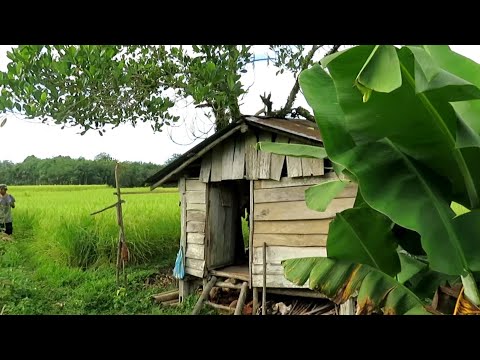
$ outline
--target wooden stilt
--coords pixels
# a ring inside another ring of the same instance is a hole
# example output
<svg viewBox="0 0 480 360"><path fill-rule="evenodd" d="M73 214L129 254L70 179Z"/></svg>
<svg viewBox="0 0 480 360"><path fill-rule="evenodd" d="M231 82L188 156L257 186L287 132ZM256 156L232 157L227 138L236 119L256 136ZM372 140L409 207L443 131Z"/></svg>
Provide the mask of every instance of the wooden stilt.
<svg viewBox="0 0 480 360"><path fill-rule="evenodd" d="M247 293L248 286L248 282L243 282L238 300L234 315L242 315L244 305Z"/></svg>
<svg viewBox="0 0 480 360"><path fill-rule="evenodd" d="M215 276L211 276L213 277L208 282L204 288L202 293L195 306L193 310L192 315L198 315L202 307L203 303L207 298L211 289L214 285L216 283L217 279Z"/></svg>
<svg viewBox="0 0 480 360"><path fill-rule="evenodd" d="M258 297L258 289L259 288L255 287L253 289L253 305L252 314L255 315L257 314L258 306L259 306Z"/></svg>

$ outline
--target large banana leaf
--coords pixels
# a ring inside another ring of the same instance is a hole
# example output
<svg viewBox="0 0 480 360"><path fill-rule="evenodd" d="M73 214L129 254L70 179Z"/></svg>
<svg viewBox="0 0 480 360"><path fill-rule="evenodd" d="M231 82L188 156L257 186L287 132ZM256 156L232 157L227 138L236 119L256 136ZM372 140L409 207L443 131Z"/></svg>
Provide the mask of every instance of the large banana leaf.
<svg viewBox="0 0 480 360"><path fill-rule="evenodd" d="M376 268L391 276L396 275L400 270L400 263L398 254L396 250L397 245L392 232L392 222L384 215L368 207L359 207L345 210L337 214L334 220L330 223L327 242L327 253L328 257L351 261L362 264L366 264Z"/></svg>
<svg viewBox="0 0 480 360"><path fill-rule="evenodd" d="M345 186L349 184L349 181L337 180L333 180L331 181L327 181L313 186L309 188L305 191L305 197L306 203L309 208L313 210L322 212L325 211L331 201L342 192Z"/></svg>
<svg viewBox="0 0 480 360"><path fill-rule="evenodd" d="M333 79L337 92L338 102L345 115L345 126L357 144L369 143L387 137L405 153L450 179L455 185L456 193L469 193L473 205L477 205L480 191L480 176L477 178L475 171L478 167L471 165L473 159L461 151L455 151L457 126L457 115L449 102L472 99L480 97L480 91L476 86L441 69L441 76L434 76L435 91L419 94L416 85L415 59L410 49L402 48L398 53L403 80L399 88L389 93L375 92L367 103L362 102L362 95L353 85L359 70L368 59L375 48L374 46L360 46L343 53L328 63L328 69ZM392 71L398 70L393 63Z"/></svg>
<svg viewBox="0 0 480 360"><path fill-rule="evenodd" d="M363 101L366 102L371 95L372 91L383 92L390 92L401 86L402 80L397 54L393 45L377 45L370 54L356 78L356 84L360 91L364 94Z"/></svg>
<svg viewBox="0 0 480 360"><path fill-rule="evenodd" d="M328 156L327 155L325 149L321 147L317 146L298 144L275 143L271 142L258 142L257 145L257 149L266 152L272 152L276 154L290 156L298 157L315 158L322 159Z"/></svg>
<svg viewBox="0 0 480 360"><path fill-rule="evenodd" d="M470 82L480 88L480 65L472 60L452 51L447 45L424 45L423 48L434 60L436 65L453 74ZM477 134L480 133L480 100L471 100L467 101L462 101L451 103L457 113Z"/></svg>
<svg viewBox="0 0 480 360"><path fill-rule="evenodd" d="M480 98L480 89L472 83L440 68L437 63L424 48L416 47L409 47L415 57L415 84L416 92L423 92L419 96L428 105L432 105L431 99L439 99L452 102L452 106L456 111L457 119L455 147L452 152L461 172L464 176L464 180L457 178L454 184L456 194L461 201L473 208L477 208L480 204L478 190L479 183L474 180L480 178L480 168L475 162L480 156L480 136L470 124L476 125L473 119L477 122L480 115L479 108L466 107L462 104L475 104L471 101L461 101ZM468 69L471 64L464 61L458 67ZM468 76L478 82L478 75ZM467 193L464 193L462 184L466 187ZM476 70L480 72L480 67L477 63ZM470 75L463 70L462 75ZM441 118L441 115L436 115L435 118ZM448 50L447 54L454 54ZM437 58L446 58L437 55ZM463 119L468 118L468 122Z"/></svg>
<svg viewBox="0 0 480 360"><path fill-rule="evenodd" d="M471 248L476 240L458 236L451 221L455 215L450 207L451 193L449 181L409 155L416 155L423 160L432 159L438 161L444 156L445 163L455 166L450 149L446 149L438 139L444 136L439 128L434 128L430 113L423 108L421 101L411 94L415 89L405 85L389 94L375 93L368 103L364 104L358 91L351 87L357 73L350 66L360 58L367 59L369 52L364 47L354 48L353 56L346 57L349 51L332 60L329 64L337 64L332 71L332 76L337 77L334 82L318 65L301 73L300 84L307 100L314 110L316 119L324 138L325 147L329 157L334 161L342 165L356 177L364 200L374 209L386 215L396 223L421 235L422 245L428 256L433 269L450 274L460 274L477 268L477 261L468 262L464 251ZM449 119L451 114L445 118L454 131L456 118ZM336 101L335 90L344 101ZM415 107L423 117L410 110ZM477 260L480 256L478 251L473 255ZM430 137L425 134L429 128ZM445 165L437 165L440 170ZM356 146L353 137L360 145ZM409 66L413 67L413 58ZM345 76L341 69L350 76Z"/></svg>
<svg viewBox="0 0 480 360"><path fill-rule="evenodd" d="M304 285L308 280L310 289L321 292L338 304L342 303L358 292L357 305L357 314L363 315L381 311L385 314L392 315L400 315L408 313L423 314L430 314L424 307L423 303L413 292L384 273L367 265L356 264L348 261L344 261L327 258L301 258L297 259L289 259L282 262L285 276L288 280L298 285Z"/></svg>
<svg viewBox="0 0 480 360"><path fill-rule="evenodd" d="M403 284L417 274L422 271L428 269L428 264L424 262L420 261L416 259L410 255L403 253L399 253L399 255L401 266L401 272L397 274L396 278L399 283Z"/></svg>

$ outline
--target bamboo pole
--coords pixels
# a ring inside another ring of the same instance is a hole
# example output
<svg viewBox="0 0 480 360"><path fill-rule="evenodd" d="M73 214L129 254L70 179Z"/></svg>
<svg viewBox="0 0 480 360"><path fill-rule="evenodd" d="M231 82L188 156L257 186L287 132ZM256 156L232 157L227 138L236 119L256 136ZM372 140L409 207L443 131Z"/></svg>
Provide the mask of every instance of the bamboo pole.
<svg viewBox="0 0 480 360"><path fill-rule="evenodd" d="M94 215L102 212L114 207L118 206L118 202L116 202L116 203L105 208L101 210L91 213L90 215ZM120 202L125 203L125 201L123 200Z"/></svg>
<svg viewBox="0 0 480 360"><path fill-rule="evenodd" d="M119 236L117 256L117 261L116 278L117 286L119 286L120 267L123 270L125 285L127 281L127 277L125 271L125 261L128 260L128 248L125 242L125 236L123 219L122 206L122 202L120 189L119 172L119 164L117 161L115 168L115 178L117 193L117 202L116 206L117 212L117 223L119 227Z"/></svg>
<svg viewBox="0 0 480 360"><path fill-rule="evenodd" d="M267 245L265 241L263 244L263 282L262 301L262 315L266 315L266 275L267 277L266 270L266 249Z"/></svg>

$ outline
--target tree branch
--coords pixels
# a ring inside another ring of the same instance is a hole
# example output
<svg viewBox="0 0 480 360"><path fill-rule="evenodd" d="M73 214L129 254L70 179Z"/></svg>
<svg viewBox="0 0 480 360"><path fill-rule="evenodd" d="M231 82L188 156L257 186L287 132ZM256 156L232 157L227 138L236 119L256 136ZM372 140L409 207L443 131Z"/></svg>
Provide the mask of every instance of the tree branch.
<svg viewBox="0 0 480 360"><path fill-rule="evenodd" d="M260 97L262 101L265 105L265 108L263 112L265 112L266 116L271 116L272 112L272 108L273 104L271 100L271 93L269 93L268 97L264 92L264 96L260 95Z"/></svg>
<svg viewBox="0 0 480 360"><path fill-rule="evenodd" d="M255 116L258 116L265 112L265 109L263 108L261 109L255 113Z"/></svg>
<svg viewBox="0 0 480 360"><path fill-rule="evenodd" d="M316 121L314 116L306 109L300 106L295 109L294 109L296 113L297 114L302 116L308 120L314 122Z"/></svg>
<svg viewBox="0 0 480 360"><path fill-rule="evenodd" d="M195 108L203 108L208 107L213 108L213 106L212 105L208 103L203 103L205 104L200 104L195 106Z"/></svg>
<svg viewBox="0 0 480 360"><path fill-rule="evenodd" d="M299 86L298 77L297 78L294 85L287 99L285 106L279 110L272 113L271 115L267 113L267 115L272 116L285 117L292 108L294 102L300 88ZM310 50L306 56L302 64L299 72L300 72L306 69L317 50L322 46L318 45L314 45Z"/></svg>
<svg viewBox="0 0 480 360"><path fill-rule="evenodd" d="M327 52L325 56L328 56L332 54L336 53L341 46L342 45L333 45L332 49L329 49L331 50Z"/></svg>

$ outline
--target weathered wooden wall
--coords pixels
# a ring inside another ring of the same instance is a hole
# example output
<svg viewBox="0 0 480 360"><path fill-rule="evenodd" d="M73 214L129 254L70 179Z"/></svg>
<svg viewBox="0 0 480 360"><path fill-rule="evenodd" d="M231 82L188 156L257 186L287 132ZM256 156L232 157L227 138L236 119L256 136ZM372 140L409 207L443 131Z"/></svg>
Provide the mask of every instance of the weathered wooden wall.
<svg viewBox="0 0 480 360"><path fill-rule="evenodd" d="M206 184L197 179L189 179L181 178L179 182L179 189L181 197L181 245L185 250L185 273L199 277L203 277L205 265L205 248L204 250L205 238L206 210Z"/></svg>
<svg viewBox="0 0 480 360"><path fill-rule="evenodd" d="M323 159L318 159L298 158L278 155L257 150L255 145L260 141L271 142L273 139L273 134L266 131L255 131L251 130L245 133L238 133L216 146L205 155L202 160L200 172L200 180L205 183L210 182L218 182L224 180L232 180L245 179L249 180L266 179L278 180L281 178L284 165L286 163L288 177L293 178L308 176L318 176L324 174L324 164ZM279 135L275 138L275 142L286 143L300 143L283 135Z"/></svg>
<svg viewBox="0 0 480 360"><path fill-rule="evenodd" d="M349 186L336 198L332 201L326 211L322 212L314 211L308 208L305 202L305 190L315 184L333 179L332 175L328 174L324 176L314 176L298 178L283 178L279 181L267 180L260 180L254 181L254 188L253 201L254 205L253 222L253 247L252 282L254 287L261 287L263 283L263 243L267 243L267 287L274 287L299 288L284 278L281 263L282 259L318 256L326 256L326 242L329 224L337 213L353 206L357 190L356 186Z"/></svg>

